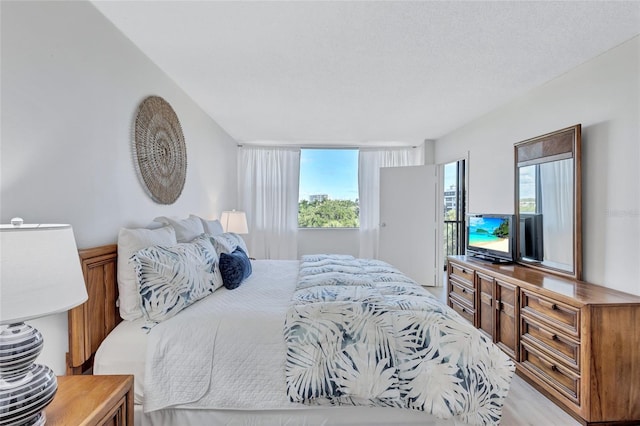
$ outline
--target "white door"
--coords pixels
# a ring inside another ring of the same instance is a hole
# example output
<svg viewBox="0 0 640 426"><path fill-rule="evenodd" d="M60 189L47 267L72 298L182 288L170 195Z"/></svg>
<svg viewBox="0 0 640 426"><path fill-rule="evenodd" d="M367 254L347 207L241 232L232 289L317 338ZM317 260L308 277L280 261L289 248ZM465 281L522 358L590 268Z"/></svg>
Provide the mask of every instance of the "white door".
<svg viewBox="0 0 640 426"><path fill-rule="evenodd" d="M380 225L378 257L391 264L422 285L431 286L437 285L436 276L436 210L437 206L436 193L436 165L399 167L380 168Z"/></svg>

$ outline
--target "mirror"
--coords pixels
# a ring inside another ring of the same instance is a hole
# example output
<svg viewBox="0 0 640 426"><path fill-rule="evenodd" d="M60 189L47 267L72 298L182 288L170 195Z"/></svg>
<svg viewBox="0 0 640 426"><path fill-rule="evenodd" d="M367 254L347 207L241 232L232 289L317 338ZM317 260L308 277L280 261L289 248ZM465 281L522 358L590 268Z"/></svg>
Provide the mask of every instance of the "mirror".
<svg viewBox="0 0 640 426"><path fill-rule="evenodd" d="M567 128L515 144L515 197L517 262L533 268L545 270L581 280L582 270L581 221L581 124Z"/></svg>

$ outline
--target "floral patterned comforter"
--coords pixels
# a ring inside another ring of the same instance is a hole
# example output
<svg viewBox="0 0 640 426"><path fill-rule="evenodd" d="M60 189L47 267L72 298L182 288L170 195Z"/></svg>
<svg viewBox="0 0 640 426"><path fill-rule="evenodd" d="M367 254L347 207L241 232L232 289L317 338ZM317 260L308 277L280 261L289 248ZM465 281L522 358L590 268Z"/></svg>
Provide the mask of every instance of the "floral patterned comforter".
<svg viewBox="0 0 640 426"><path fill-rule="evenodd" d="M298 284L287 313L284 331L287 346L286 363L287 394L291 401L314 405L360 405L398 407L424 411L442 418L456 417L470 424L498 424L515 366L508 357L469 323L409 278L387 263L341 255L311 255L302 257Z"/></svg>

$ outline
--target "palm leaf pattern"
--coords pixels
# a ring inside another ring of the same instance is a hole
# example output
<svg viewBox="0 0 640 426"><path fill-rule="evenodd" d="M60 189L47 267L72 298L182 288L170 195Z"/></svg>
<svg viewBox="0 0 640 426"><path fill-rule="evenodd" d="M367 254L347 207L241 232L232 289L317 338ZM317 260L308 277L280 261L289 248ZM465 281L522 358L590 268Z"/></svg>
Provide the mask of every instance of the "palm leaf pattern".
<svg viewBox="0 0 640 426"><path fill-rule="evenodd" d="M210 294L222 285L222 278L219 270L218 257L209 238L204 234L188 243L181 243L171 247L157 246L147 247L136 252L131 258L135 265L142 310L147 320L154 323L168 319L183 309Z"/></svg>
<svg viewBox="0 0 640 426"><path fill-rule="evenodd" d="M454 311L442 304L425 290L391 266L381 261L332 255L303 256L300 267L299 282L286 317L284 335L287 346L285 369L288 395L291 401L314 405L359 405L399 407L424 411L442 418L456 417L470 424L498 424L515 366L508 357Z"/></svg>

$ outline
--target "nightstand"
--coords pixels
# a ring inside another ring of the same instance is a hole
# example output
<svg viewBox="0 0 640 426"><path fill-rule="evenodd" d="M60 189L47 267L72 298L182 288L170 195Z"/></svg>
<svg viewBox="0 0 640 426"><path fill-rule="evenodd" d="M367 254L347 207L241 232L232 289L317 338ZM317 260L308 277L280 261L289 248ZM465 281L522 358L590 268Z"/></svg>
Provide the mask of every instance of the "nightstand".
<svg viewBox="0 0 640 426"><path fill-rule="evenodd" d="M75 376L58 376L58 389L53 401L46 409L46 426L63 425L85 425L90 426L97 425L133 426L133 375L77 375Z"/></svg>

